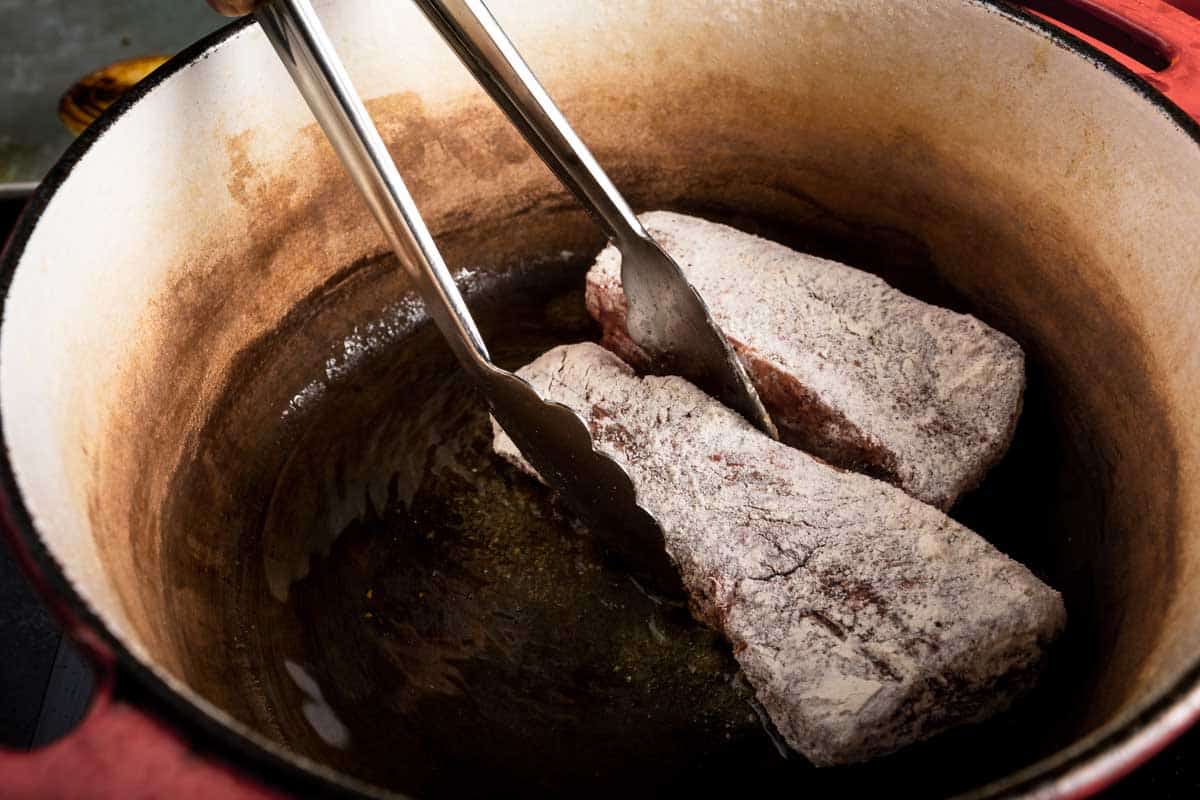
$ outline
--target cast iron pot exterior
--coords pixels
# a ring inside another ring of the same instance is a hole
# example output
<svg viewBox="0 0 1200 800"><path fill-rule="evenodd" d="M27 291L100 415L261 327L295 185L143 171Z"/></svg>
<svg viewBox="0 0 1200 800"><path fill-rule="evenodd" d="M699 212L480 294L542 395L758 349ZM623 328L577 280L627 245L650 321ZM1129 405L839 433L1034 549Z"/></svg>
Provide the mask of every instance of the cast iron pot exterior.
<svg viewBox="0 0 1200 800"><path fill-rule="evenodd" d="M284 750L196 693L184 679L187 648L172 641L155 606L172 588L142 569L159 555L152 539L121 538L139 496L130 494L139 451L150 448L133 423L147 418L139 402L171 382L178 395L161 409L162 425L185 429L221 385L223 367L253 336L271 328L314 284L384 246L355 199L329 200L336 167L257 28L240 21L181 54L87 130L39 189L3 253L4 320L0 333L0 417L3 421L3 511L19 552L60 616L94 654L105 678L90 716L73 736L35 755L0 754L0 764L15 794L76 785L61 775L88 775L87 792L130 794L150 784L176 795L269 796L275 790L376 793L370 788ZM736 159L748 152L810 170L825 162L836 177L841 159L908 159L914 186L922 169L948 184L982 174L1018 187L982 200L977 212L1006 209L1017 222L1077 206L1092 224L1086 233L1115 260L1071 279L1113 283L1087 299L1114 292L1128 302L1096 314L1129 314L1149 353L1154 394L1165 398L1146 441L1169 440L1172 452L1156 479L1179 487L1167 513L1148 500L1146 516L1172 539L1132 569L1134 582L1166 576L1139 613L1162 620L1158 630L1132 638L1106 692L1106 716L1073 745L999 783L978 789L977 796L1079 797L1105 786L1165 746L1200 714L1200 579L1192 573L1200 546L1200 498L1192 498L1200 427L1186 415L1200 385L1193 335L1185 330L1200 289L1189 253L1200 253L1200 127L1110 59L1030 17L987 2L627 3L563 3L553 9L512 0L493 9L597 152L644 206L677 199L670 191L720 192L686 170L692 158ZM476 226L490 233L478 201L504 220L504 200L556 197L552 182L513 139L479 140L480 154L438 151L439 123L455 109L485 107L471 83L414 10L378 0L360 0L320 8L436 233ZM1168 19L1163 49L1178 55L1197 26L1159 3L1112 3L1139 26ZM747 109L737 102L787 78L800 86L771 97L785 106L778 135L738 129L769 103ZM646 114L645 97L676 91L670 75L691 75L672 118L651 117L653 136L627 121ZM1194 112L1189 61L1150 78ZM117 677L152 693L151 714L112 696ZM841 195L830 175L811 178L823 200L852 208L853 178ZM500 248L499 262L554 232L535 229ZM755 189L728 199L752 206L777 202ZM712 97L701 118L689 118L687 98ZM839 109L832 124L811 119L804 108ZM1071 353L1071 334L1047 329L1040 333ZM904 197L879 198L881 215L898 214ZM1016 312L1021 302L996 299L997 316ZM196 331L205 331L203 354L184 345ZM696 144L707 123L723 143ZM803 85L813 73L845 90ZM479 131L503 128L483 109ZM258 777L244 778L220 764L227 759ZM1042 288L1003 284L1015 298ZM465 183L448 184L449 168L469 173ZM890 135L887 147L847 147ZM952 262L970 255L938 242ZM797 155L792 139L811 142L808 155ZM423 129L405 123L414 113L430 123ZM629 64L646 64L644 74L631 80ZM200 760L189 756L189 741L207 752ZM743 118L725 113L721 103L746 110ZM646 164L659 165L663 175L645 178ZM141 483L142 498L163 490ZM971 291L969 272L953 273ZM622 163L622 149L643 154Z"/></svg>

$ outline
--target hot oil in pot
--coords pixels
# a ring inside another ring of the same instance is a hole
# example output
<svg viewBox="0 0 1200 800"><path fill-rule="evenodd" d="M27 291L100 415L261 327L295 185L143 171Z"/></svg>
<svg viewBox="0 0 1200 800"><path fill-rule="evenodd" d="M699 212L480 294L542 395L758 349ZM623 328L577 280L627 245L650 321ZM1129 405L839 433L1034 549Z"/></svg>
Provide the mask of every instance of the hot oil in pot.
<svg viewBox="0 0 1200 800"><path fill-rule="evenodd" d="M382 785L431 796L525 791L558 795L580 787L666 787L724 753L745 749L764 759L778 759L728 649L716 634L694 622L681 604L660 599L619 570L581 527L562 514L543 487L493 456L487 412L428 325L419 325L386 346L366 341L350 367L331 362L320 388L298 393L287 414L289 450L265 514L260 543L264 583L244 581L245 648L264 655L258 681L281 735L344 770ZM557 281L513 279L481 287L470 299L495 359L516 368L555 344L596 337L582 303L582 267L561 264Z"/></svg>
<svg viewBox="0 0 1200 800"><path fill-rule="evenodd" d="M180 636L194 651L186 678L211 700L294 751L376 785L425 796L657 794L680 791L788 790L873 792L919 776L934 795L965 787L1029 758L1028 709L958 731L865 766L816 771L797 755L786 756L757 711L725 641L692 620L684 607L657 599L635 583L555 504L543 487L492 455L487 415L414 297L402 291L395 265L382 261L355 265L326 285L241 360L239 374L202 435L200 452L177 477L166 524L185 532L172 541L182 548L226 542L221 567L207 572L181 568L175 583L208 598L213 620L179 611ZM583 308L583 280L590 258L565 253L498 276L483 271L458 276L494 358L514 369L555 345L599 337ZM959 301L934 281L922 248L889 231L798 237L794 229L709 208L694 210L803 249L871 269L909 293L954 308ZM979 532L1037 477L1001 468L963 512ZM1027 406L1022 427L1041 419L1039 408ZM167 565L195 563L191 552ZM1021 553L1034 566L1037 553Z"/></svg>

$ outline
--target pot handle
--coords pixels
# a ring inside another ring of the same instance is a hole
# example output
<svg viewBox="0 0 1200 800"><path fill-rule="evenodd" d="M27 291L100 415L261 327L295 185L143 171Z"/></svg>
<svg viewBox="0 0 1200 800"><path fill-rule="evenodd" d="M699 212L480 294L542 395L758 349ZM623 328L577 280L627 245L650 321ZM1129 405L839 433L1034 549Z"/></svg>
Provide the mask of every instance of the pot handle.
<svg viewBox="0 0 1200 800"><path fill-rule="evenodd" d="M0 749L0 769L4 797L19 800L53 797L90 798L147 798L168 797L186 800L220 797L235 800L283 800L284 796L271 791L205 755L197 753L181 735L144 710L114 697L116 666L110 655L97 657L96 647L86 647L97 672L96 690L86 716L71 733L45 747L28 752Z"/></svg>
<svg viewBox="0 0 1200 800"><path fill-rule="evenodd" d="M14 526L8 499L0 492L0 549L6 539L10 552L95 671L93 698L83 719L73 731L49 745L29 752L0 748L0 795L17 800L33 800L37 798L80 798L85 799L130 798L136 800L165 797L195 800L219 797L234 800L284 800L284 796L266 788L194 747L192 743L149 711L118 698L115 693L119 674L117 661L110 649L75 619L71 612L47 589L48 583Z"/></svg>
<svg viewBox="0 0 1200 800"><path fill-rule="evenodd" d="M1200 19L1182 8L1187 6L1200 15L1200 0L1174 0L1174 4L1163 0L1059 0L1064 4L1151 44L1168 62L1164 70L1155 71L1121 51L1023 2L1015 4L1092 45L1129 69L1169 98L1182 110L1194 119L1200 121Z"/></svg>

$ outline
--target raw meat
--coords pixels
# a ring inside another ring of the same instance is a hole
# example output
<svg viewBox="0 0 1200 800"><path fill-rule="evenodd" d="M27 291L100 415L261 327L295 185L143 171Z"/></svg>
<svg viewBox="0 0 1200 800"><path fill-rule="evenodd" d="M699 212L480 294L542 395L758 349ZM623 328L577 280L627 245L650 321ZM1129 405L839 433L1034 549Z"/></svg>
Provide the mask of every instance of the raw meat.
<svg viewBox="0 0 1200 800"><path fill-rule="evenodd" d="M761 434L742 418L679 377L639 377L616 356L593 343L556 347L519 371L543 396L569 405L589 423L597 448L622 464L634 480L640 503L662 524L668 553L679 569L696 616L724 633L764 708L788 743L818 765L847 764L882 755L955 725L981 720L1002 710L1035 682L1049 645L1065 626L1065 612L1060 596L1026 569L938 510L879 480L838 469ZM506 436L497 427L495 448L501 455L530 471Z"/></svg>
<svg viewBox="0 0 1200 800"><path fill-rule="evenodd" d="M871 274L799 252L723 225L669 212L653 212L640 217L647 228L678 262L739 354L784 440L835 465L877 476L942 509L949 508L961 493L974 487L1009 445L1021 407L1024 379L1023 352L1013 340L972 317L933 306L904 295ZM620 254L612 246L601 252L587 277L587 307L604 329L604 344L641 372L654 371L650 359L625 333L626 301L620 285Z"/></svg>

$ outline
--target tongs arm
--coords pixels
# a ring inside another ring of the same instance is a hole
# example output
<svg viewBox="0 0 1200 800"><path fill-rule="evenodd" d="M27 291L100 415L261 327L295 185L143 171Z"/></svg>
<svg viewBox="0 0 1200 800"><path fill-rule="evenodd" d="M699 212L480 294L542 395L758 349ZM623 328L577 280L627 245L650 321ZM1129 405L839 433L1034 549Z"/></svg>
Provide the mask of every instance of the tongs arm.
<svg viewBox="0 0 1200 800"><path fill-rule="evenodd" d="M379 134L307 0L274 0L254 8L256 17L338 155L403 266L419 290L429 313L463 366L476 376L490 371L490 356L449 270Z"/></svg>
<svg viewBox="0 0 1200 800"><path fill-rule="evenodd" d="M620 245L649 237L633 211L551 99L484 3L479 0L413 0L479 83L505 113L542 160L597 220L610 240Z"/></svg>

